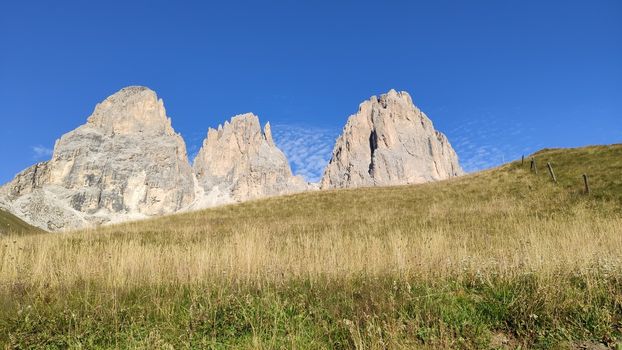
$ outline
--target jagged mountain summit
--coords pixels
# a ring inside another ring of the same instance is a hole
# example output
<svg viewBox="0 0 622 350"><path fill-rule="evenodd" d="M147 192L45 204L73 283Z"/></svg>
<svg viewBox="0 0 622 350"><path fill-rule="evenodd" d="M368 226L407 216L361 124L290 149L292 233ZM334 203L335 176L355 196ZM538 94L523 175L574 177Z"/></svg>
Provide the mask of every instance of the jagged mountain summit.
<svg viewBox="0 0 622 350"><path fill-rule="evenodd" d="M412 184L445 179L463 174L456 154L445 135L435 130L430 119L414 105L408 93L391 90L379 97L374 96L360 105L357 113L350 116L334 147L332 157L324 172L321 182L321 189Z"/></svg>
<svg viewBox="0 0 622 350"><path fill-rule="evenodd" d="M1 201L8 210L29 223L47 230L69 229L141 218L175 212L191 204L195 200L194 175L187 159L185 144L181 136L174 131L166 114L163 103L152 90L144 87L129 87L121 90L97 105L87 123L64 135L55 143L52 159L35 165L18 174L12 181L0 188Z"/></svg>
<svg viewBox="0 0 622 350"><path fill-rule="evenodd" d="M273 141L269 122L262 131L258 117L251 113L234 116L230 122L226 122L217 129L209 129L203 145L194 161L194 170L198 181L205 193L204 200L206 204L238 201L309 190L310 186L302 177L293 175L288 162L282 151L278 149Z"/></svg>

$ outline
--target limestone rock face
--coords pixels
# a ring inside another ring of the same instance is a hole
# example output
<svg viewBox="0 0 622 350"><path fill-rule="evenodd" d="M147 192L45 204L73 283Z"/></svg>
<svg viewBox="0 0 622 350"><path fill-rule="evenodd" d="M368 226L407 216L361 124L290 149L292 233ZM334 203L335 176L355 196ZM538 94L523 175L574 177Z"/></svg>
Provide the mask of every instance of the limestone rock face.
<svg viewBox="0 0 622 350"><path fill-rule="evenodd" d="M202 147L194 161L194 170L198 181L205 193L203 201L198 207L203 207L219 203L243 201L250 199L304 191L311 188L301 176L293 176L288 162L283 152L278 149L273 141L269 123L262 130L257 116L250 113L236 116L217 129L210 128Z"/></svg>
<svg viewBox="0 0 622 350"><path fill-rule="evenodd" d="M345 188L367 186L383 186L420 183L445 179L463 174L456 154L445 135L435 130L430 119L414 105L408 93L392 90L378 97L374 96L360 105L357 113L349 117L342 134L336 141L331 159L325 170L321 183L321 188Z"/></svg>
<svg viewBox="0 0 622 350"><path fill-rule="evenodd" d="M143 87L129 87L121 90L97 105L87 123L64 135L56 142L51 160L36 165L20 173L10 182L0 188L0 204L11 212L34 225L47 230L69 229L170 213L189 205L195 200L194 175L187 159L185 143L179 134L175 133L167 116L162 102L151 89Z"/></svg>

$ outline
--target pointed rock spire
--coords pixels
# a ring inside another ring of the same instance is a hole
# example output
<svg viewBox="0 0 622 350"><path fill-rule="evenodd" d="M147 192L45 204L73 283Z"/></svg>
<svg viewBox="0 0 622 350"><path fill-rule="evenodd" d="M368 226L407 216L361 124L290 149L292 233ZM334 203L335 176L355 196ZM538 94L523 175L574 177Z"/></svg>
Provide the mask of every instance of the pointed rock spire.
<svg viewBox="0 0 622 350"><path fill-rule="evenodd" d="M276 145L274 143L272 136L271 127L269 122L267 122L264 127L264 136L269 145L272 146L276 147Z"/></svg>

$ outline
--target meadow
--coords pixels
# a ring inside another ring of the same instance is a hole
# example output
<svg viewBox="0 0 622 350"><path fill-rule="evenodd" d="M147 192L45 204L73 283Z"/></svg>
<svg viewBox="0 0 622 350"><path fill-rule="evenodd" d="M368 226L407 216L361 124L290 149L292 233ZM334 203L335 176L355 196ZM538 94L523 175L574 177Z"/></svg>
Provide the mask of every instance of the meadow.
<svg viewBox="0 0 622 350"><path fill-rule="evenodd" d="M451 180L420 185L313 192L272 198L149 220L66 233L16 233L0 236L0 346L8 348L250 348L465 349L620 347L622 342L622 144L571 149L547 149L534 154L539 172L531 171L529 158ZM553 182L545 166L550 161L559 182ZM589 175L591 194L584 193L583 174Z"/></svg>

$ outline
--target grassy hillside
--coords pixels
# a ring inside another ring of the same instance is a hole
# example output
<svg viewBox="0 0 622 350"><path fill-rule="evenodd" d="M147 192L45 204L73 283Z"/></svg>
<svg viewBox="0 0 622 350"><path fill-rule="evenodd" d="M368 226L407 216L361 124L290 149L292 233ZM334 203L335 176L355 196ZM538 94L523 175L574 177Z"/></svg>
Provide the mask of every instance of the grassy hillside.
<svg viewBox="0 0 622 350"><path fill-rule="evenodd" d="M0 240L0 344L8 347L199 348L467 348L572 348L599 344L614 347L622 338L622 144L574 149L544 150L534 155L538 166L537 175L519 160L495 169L444 182L412 186L317 192L262 200L191 213L61 235L36 235ZM591 195L583 193L582 173L587 173L591 182ZM552 182L544 166L551 161L559 183Z"/></svg>
<svg viewBox="0 0 622 350"><path fill-rule="evenodd" d="M5 235L19 235L29 233L41 233L41 230L32 226L10 213L0 209L0 236Z"/></svg>

